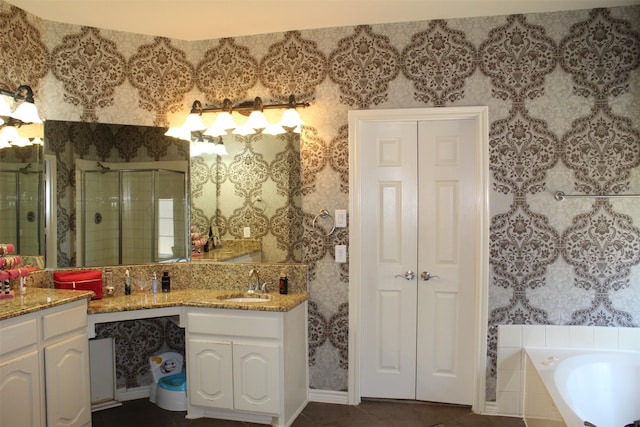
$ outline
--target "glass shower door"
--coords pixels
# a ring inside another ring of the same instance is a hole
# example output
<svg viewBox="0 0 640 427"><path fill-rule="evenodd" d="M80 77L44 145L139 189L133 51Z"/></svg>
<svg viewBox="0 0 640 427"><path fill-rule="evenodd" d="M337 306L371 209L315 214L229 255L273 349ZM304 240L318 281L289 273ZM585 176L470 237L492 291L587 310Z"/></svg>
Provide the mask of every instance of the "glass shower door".
<svg viewBox="0 0 640 427"><path fill-rule="evenodd" d="M119 264L120 216L119 175L118 171L84 171L83 188L80 204L82 211L77 213L81 215L83 229L78 231L78 236L82 239L82 260L78 260L80 265L89 266L114 265Z"/></svg>

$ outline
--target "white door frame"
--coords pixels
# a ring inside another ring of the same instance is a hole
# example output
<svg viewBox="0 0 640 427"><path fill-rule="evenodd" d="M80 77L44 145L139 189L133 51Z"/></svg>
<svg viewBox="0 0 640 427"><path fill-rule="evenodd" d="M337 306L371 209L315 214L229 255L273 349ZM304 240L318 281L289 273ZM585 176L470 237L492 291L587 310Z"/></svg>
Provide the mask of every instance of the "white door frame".
<svg viewBox="0 0 640 427"><path fill-rule="evenodd" d="M416 108L406 109L356 110L349 111L349 217L350 221L349 234L349 295L348 400L349 404L357 405L361 402L360 383L361 338L361 278L360 273L362 265L361 255L361 216L367 213L361 211L361 177L360 150L362 150L361 127L364 122L379 121L412 121L473 119L476 124L476 133L480 147L479 154L478 180L480 184L478 196L482 205L479 214L478 240L481 246L479 250L480 261L476 273L477 290L475 335L476 347L474 374L475 379L472 410L477 413L485 413L487 341L489 251L489 161L488 106L472 106L467 107Z"/></svg>

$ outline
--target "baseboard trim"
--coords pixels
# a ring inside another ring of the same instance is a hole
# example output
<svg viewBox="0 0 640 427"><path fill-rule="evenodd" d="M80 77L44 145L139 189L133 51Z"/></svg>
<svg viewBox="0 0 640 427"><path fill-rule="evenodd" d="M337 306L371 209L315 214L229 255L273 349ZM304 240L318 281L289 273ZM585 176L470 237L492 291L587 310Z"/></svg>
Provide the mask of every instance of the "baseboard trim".
<svg viewBox="0 0 640 427"><path fill-rule="evenodd" d="M311 402L324 403L337 404L341 404L345 405L349 402L348 398L348 394L349 393L345 392L326 390L310 389L308 392L308 400Z"/></svg>
<svg viewBox="0 0 640 427"><path fill-rule="evenodd" d="M116 398L119 402L139 399L145 398L149 398L150 394L150 385L133 388L118 388L116 391Z"/></svg>
<svg viewBox="0 0 640 427"><path fill-rule="evenodd" d="M497 403L494 401L486 401L484 407L484 411L481 413L484 415L497 415Z"/></svg>

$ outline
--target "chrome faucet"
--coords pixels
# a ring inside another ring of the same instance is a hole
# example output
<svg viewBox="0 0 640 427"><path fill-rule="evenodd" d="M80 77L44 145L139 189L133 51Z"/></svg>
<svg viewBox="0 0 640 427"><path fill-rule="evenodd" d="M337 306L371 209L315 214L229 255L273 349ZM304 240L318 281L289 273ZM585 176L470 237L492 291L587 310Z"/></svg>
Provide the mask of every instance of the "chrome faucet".
<svg viewBox="0 0 640 427"><path fill-rule="evenodd" d="M252 268L249 273L249 277L250 279L254 277L255 275L255 287L250 281L249 286L248 293L252 294L253 293L260 290L260 285L259 274L258 270Z"/></svg>
<svg viewBox="0 0 640 427"><path fill-rule="evenodd" d="M250 279L254 277L255 275L255 285L250 282L249 287L247 293L252 294L256 292L260 292L260 291L264 293L268 292L267 287L267 282L263 283L261 287L260 285L259 272L255 269L251 269L249 273L249 277Z"/></svg>

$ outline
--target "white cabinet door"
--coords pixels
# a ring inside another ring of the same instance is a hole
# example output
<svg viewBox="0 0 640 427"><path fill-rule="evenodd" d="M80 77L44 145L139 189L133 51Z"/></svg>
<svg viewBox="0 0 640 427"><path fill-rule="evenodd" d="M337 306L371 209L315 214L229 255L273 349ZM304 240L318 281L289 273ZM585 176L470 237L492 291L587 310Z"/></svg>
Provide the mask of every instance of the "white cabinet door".
<svg viewBox="0 0 640 427"><path fill-rule="evenodd" d="M91 421L90 383L90 376L88 341L86 333L82 333L47 346L44 350L45 368L45 376L47 426L79 426L90 425Z"/></svg>
<svg viewBox="0 0 640 427"><path fill-rule="evenodd" d="M4 427L34 427L43 425L40 392L41 388L38 352L34 350L0 364L0 425Z"/></svg>
<svg viewBox="0 0 640 427"><path fill-rule="evenodd" d="M233 350L234 385L235 409L247 411L275 414L279 414L280 404L279 392L280 388L280 371L279 366L280 354L278 345L266 345L238 344L234 343Z"/></svg>
<svg viewBox="0 0 640 427"><path fill-rule="evenodd" d="M204 339L188 339L188 360L187 364L189 400L191 404L210 408L233 409L234 404L233 395L232 347L230 342L220 342Z"/></svg>

